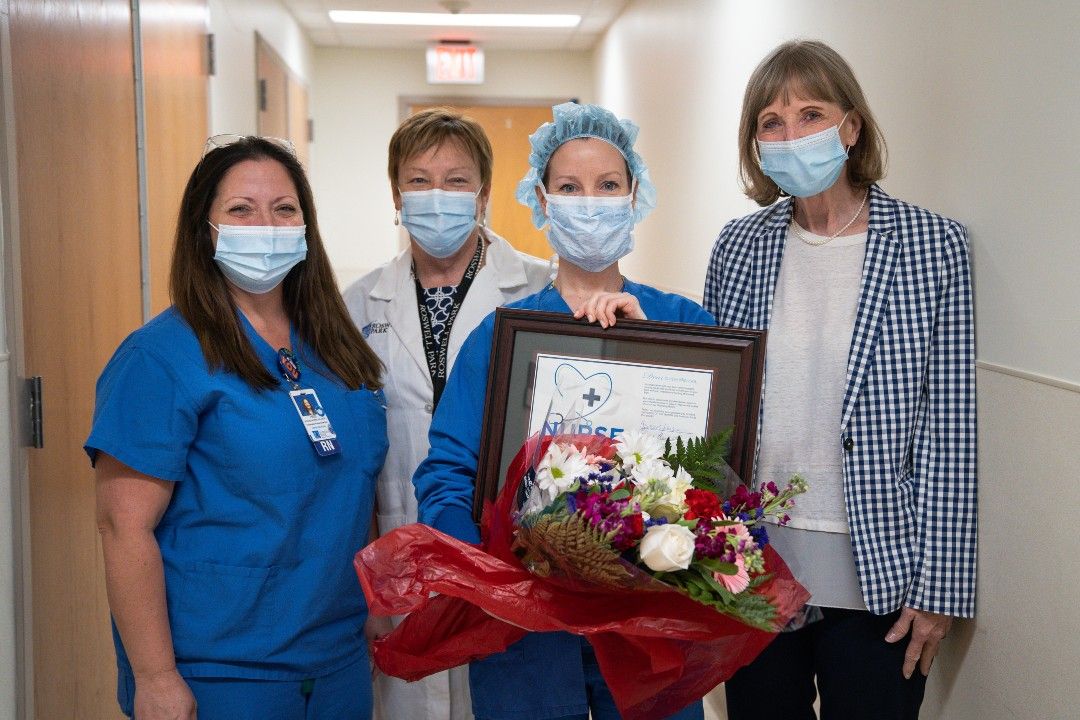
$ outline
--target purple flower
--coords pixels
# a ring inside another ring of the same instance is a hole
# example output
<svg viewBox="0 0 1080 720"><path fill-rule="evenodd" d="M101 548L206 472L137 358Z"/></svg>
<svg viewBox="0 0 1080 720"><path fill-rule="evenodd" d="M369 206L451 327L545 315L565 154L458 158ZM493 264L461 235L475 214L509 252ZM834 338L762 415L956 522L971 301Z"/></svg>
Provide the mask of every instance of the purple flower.
<svg viewBox="0 0 1080 720"><path fill-rule="evenodd" d="M644 524L639 506L628 498L614 501L610 500L610 493L602 492L578 493L580 504L579 509L589 523L604 533L616 532L611 541L614 548L624 550L634 546L644 533Z"/></svg>

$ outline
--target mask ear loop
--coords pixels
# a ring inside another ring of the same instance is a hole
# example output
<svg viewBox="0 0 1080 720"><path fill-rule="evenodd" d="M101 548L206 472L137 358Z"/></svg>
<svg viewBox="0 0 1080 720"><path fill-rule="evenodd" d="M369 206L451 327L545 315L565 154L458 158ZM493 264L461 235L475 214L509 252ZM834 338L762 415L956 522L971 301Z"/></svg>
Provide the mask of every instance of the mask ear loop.
<svg viewBox="0 0 1080 720"><path fill-rule="evenodd" d="M547 221L550 222L550 213L548 209L550 205L548 193L542 181L538 181L535 186L539 190L544 201L542 210Z"/></svg>
<svg viewBox="0 0 1080 720"><path fill-rule="evenodd" d="M838 136L839 136L839 132L851 111L846 111L840 123L838 124L837 129ZM845 157L849 157L849 154L855 143L850 146L845 146ZM843 144L841 140L842 147Z"/></svg>

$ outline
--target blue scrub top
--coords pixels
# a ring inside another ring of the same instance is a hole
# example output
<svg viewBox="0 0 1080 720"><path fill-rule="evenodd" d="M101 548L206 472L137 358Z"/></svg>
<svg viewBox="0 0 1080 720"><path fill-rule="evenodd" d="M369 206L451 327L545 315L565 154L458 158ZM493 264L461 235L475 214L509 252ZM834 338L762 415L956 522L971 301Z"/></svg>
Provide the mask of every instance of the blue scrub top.
<svg viewBox="0 0 1080 720"><path fill-rule="evenodd" d="M418 500L419 520L466 542L479 542L479 534L471 513L494 325L493 312L471 333L462 346L429 430L430 452L412 477ZM580 638L567 633L531 633L504 651L470 664L470 679L474 712L478 717L520 720L536 720L588 712L588 704ZM714 317L692 300L624 279L624 291L635 296L648 319L715 326ZM505 307L570 313L570 308L551 284L543 290Z"/></svg>
<svg viewBox="0 0 1080 720"><path fill-rule="evenodd" d="M85 447L92 461L100 450L144 474L175 483L172 498L155 532L163 558L168 612L178 670L183 676L299 680L330 673L366 657L363 627L368 612L352 566L352 555L366 543L373 510L375 482L387 450L385 402L381 391L348 390L294 333L291 346L301 365L300 387L314 389L340 441L341 453L319 458L307 436L284 382L279 389L256 391L232 372L209 370L196 336L172 307L129 336L118 349L98 380L93 426ZM280 378L276 352L254 330L242 313L238 313L247 338L268 370ZM122 670L130 668L123 646L114 629L118 662Z"/></svg>

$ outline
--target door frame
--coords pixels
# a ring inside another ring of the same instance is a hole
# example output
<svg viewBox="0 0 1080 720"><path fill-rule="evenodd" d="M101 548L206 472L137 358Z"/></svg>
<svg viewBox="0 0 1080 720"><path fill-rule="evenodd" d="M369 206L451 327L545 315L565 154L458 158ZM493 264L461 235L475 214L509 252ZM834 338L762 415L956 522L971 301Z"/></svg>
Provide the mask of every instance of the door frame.
<svg viewBox="0 0 1080 720"><path fill-rule="evenodd" d="M491 96L447 95L398 95L398 116L399 122L404 121L408 116L409 106L420 104L430 105L443 104L454 106L468 105L475 106L494 106L551 107L566 102L574 102L579 98L523 97Z"/></svg>
<svg viewBox="0 0 1080 720"><path fill-rule="evenodd" d="M22 411L27 400L24 388L25 367L22 314L21 259L19 241L17 164L12 72L9 1L1 0L0 9L0 108L4 131L0 139L0 237L3 296L0 300L3 312L0 322L0 362L7 365L7 371L0 379L0 389L7 398L2 423L10 429L0 454L4 461L0 472L7 476L9 484L0 483L0 492L7 492L11 505L11 514L0 521L0 557L11 557L10 596L6 591L0 594L0 609L5 619L10 618L11 647L0 651L0 666L6 667L0 683L13 689L13 696L8 707L0 706L0 710L13 711L16 718L34 717L31 567L29 556L29 520L27 447L29 434L27 419Z"/></svg>

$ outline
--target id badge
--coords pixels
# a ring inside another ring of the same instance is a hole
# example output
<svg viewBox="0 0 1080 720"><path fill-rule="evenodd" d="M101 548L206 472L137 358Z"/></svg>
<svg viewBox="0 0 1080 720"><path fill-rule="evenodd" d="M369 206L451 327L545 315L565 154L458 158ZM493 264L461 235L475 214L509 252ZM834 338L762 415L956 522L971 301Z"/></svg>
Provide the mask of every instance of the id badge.
<svg viewBox="0 0 1080 720"><path fill-rule="evenodd" d="M314 389L301 388L289 392L290 397L316 452L320 456L327 456L340 453L340 444Z"/></svg>

